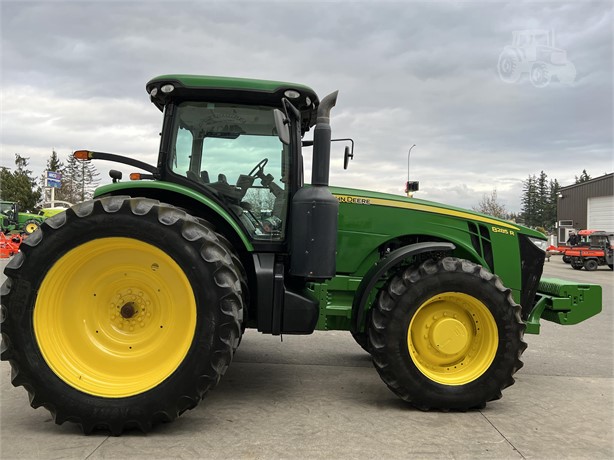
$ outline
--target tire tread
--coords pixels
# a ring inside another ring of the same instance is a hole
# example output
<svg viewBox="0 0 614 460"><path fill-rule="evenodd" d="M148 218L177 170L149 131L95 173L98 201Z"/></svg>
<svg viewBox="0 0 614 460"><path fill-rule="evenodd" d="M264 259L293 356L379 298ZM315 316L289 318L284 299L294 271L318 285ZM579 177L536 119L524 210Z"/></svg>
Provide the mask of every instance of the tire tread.
<svg viewBox="0 0 614 460"><path fill-rule="evenodd" d="M499 277L492 274L479 265L469 261L451 257L447 257L437 261L428 260L417 266L410 267L392 277L380 291L373 306L368 329L369 347L374 365L381 378L391 391L404 400L420 410L465 410L485 407L486 402L501 398L501 391L514 383L513 374L523 367L521 356L527 346L523 339L524 332L526 327L521 318L521 306L514 302L510 289L505 288ZM426 278L442 273L461 273L472 274L495 288L506 301L513 310L514 322L513 326L517 335L518 345L518 351L514 357L509 375L500 378L499 387L495 389L493 393L483 395L483 400L476 403L466 405L461 402L457 404L429 402L422 400L418 390L414 394L400 382L391 364L391 359L386 350L388 330L392 322L399 319L395 316L397 300L406 293L411 286Z"/></svg>
<svg viewBox="0 0 614 460"><path fill-rule="evenodd" d="M101 428L116 436L128 429L137 429L146 432L160 422L170 422L182 413L195 407L208 391L216 385L229 366L238 345L243 317L244 299L247 284L243 275L245 271L238 257L233 256L233 249L227 239L216 234L208 222L194 217L175 207L147 198L132 198L128 196L111 196L83 202L46 220L34 234L24 241L21 250L6 267L7 279L2 287L2 317L0 321L2 333L1 360L10 362L13 386L23 386L29 394L31 407L43 406L49 410L56 424L60 425L67 421L77 424L86 435ZM207 370L199 376L194 376L190 391L179 395L172 401L160 401L160 407L149 413L129 416L125 419L115 413L106 420L90 419L76 413L68 413L50 399L43 383L38 380L27 356L15 347L13 338L19 335L19 311L24 309L19 291L16 287L28 281L28 258L33 251L42 251L41 242L51 234L62 231L68 224L85 219L93 215L95 211L109 214L121 212L143 217L155 211L157 220L166 226L182 223L178 235L185 243L201 247L200 256L206 264L212 267L220 299L220 336L212 341L211 360Z"/></svg>

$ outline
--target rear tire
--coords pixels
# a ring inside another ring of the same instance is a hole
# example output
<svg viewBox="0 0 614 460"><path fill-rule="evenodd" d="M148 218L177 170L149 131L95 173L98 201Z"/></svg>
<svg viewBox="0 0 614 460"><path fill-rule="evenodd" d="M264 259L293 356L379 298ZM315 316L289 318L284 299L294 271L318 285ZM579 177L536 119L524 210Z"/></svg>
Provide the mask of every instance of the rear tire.
<svg viewBox="0 0 614 460"><path fill-rule="evenodd" d="M582 259L574 257L571 261L570 263L572 268L575 270L580 270L583 268L583 264Z"/></svg>
<svg viewBox="0 0 614 460"><path fill-rule="evenodd" d="M149 199L122 197L108 197L82 203L45 221L40 230L28 238L6 269L7 279L2 288L2 359L11 363L13 385L26 387L32 407L44 406L50 411L56 423L76 422L86 434L99 427L117 435L126 429L137 428L145 432L159 421L171 421L186 410L194 408L207 391L215 386L230 364L239 339L243 309L240 279L229 250L210 227L176 208Z"/></svg>
<svg viewBox="0 0 614 460"><path fill-rule="evenodd" d="M588 271L594 271L598 269L598 263L596 260L592 259L589 259L584 262L584 268Z"/></svg>
<svg viewBox="0 0 614 460"><path fill-rule="evenodd" d="M464 410L484 407L487 401L500 399L502 390L514 383L513 374L523 366L520 357L527 345L523 340L525 326L520 317L520 306L513 301L510 290L505 288L499 279L479 266L468 261L449 257L437 262L430 260L417 267L411 267L391 279L380 292L374 306L369 329L370 347L376 369L387 386L402 399L421 409Z"/></svg>
<svg viewBox="0 0 614 460"><path fill-rule="evenodd" d="M568 263L567 264L571 263L571 257L564 255L563 255L562 259L564 263Z"/></svg>
<svg viewBox="0 0 614 460"><path fill-rule="evenodd" d="M237 347L241 344L242 338L248 323L251 304L250 303L250 296L248 284L248 276L243 264L237 252L227 238L220 234L215 233L217 236L229 251L232 260L240 280L243 306L243 319L240 332L240 335ZM204 219L198 218L199 222L209 225Z"/></svg>
<svg viewBox="0 0 614 460"><path fill-rule="evenodd" d="M29 220L24 223L23 227L23 232L27 234L27 235L31 235L33 233L39 228L40 224L38 221L34 220Z"/></svg>

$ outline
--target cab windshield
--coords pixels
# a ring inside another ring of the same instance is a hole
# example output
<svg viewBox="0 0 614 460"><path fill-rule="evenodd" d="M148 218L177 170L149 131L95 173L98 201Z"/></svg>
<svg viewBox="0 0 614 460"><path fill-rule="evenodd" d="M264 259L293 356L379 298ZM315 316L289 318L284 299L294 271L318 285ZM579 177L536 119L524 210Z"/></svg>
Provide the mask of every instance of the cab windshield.
<svg viewBox="0 0 614 460"><path fill-rule="evenodd" d="M265 240L282 240L285 234L288 189L287 182L289 150L277 137L272 107L200 102L184 102L179 105L175 121L173 147L170 166L173 172L212 192L237 216L254 239Z"/></svg>

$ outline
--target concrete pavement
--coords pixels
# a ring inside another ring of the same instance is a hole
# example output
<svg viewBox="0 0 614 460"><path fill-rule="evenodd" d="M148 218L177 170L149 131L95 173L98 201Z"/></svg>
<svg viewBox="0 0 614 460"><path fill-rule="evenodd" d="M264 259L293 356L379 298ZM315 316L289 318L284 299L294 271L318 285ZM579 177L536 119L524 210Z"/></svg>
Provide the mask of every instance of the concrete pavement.
<svg viewBox="0 0 614 460"><path fill-rule="evenodd" d="M46 409L30 409L26 391L10 385L10 369L7 363L1 363L0 434L0 459L59 458L82 459L122 458L140 459L177 458L487 458L614 458L613 434L614 344L614 277L609 269L595 272L574 271L555 255L546 266L546 275L601 284L604 289L604 312L580 325L564 327L544 322L540 336L526 335L529 346L523 357L526 366L516 375L516 384L504 391L503 399L489 404L484 410L465 413L424 413L408 407L388 390L374 370L369 358L346 332L319 332L309 336L284 336L283 343L278 338L247 331L233 363L217 388L195 409L184 414L175 423L159 426L147 436L133 431L120 437L110 437L103 433L83 437L72 424L55 425Z"/></svg>

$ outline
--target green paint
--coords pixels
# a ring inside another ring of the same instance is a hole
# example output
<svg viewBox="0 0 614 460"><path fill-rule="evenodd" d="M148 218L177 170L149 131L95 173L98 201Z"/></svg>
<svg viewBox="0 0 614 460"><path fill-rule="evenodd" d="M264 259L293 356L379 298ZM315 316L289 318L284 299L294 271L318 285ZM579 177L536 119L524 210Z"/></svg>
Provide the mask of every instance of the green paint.
<svg viewBox="0 0 614 460"><path fill-rule="evenodd" d="M254 79L214 76L183 75L178 74L158 76L147 83L148 88L152 84L160 82L176 81L186 88L201 89L211 89L228 90L237 89L254 91L259 92L275 92L281 89L293 89L316 95L312 89L305 85L287 82L274 81Z"/></svg>
<svg viewBox="0 0 614 460"><path fill-rule="evenodd" d="M332 191L340 200L337 271L342 274L351 274L362 277L379 257L378 249L382 244L394 241L406 242L421 236L422 240L441 239L454 243L457 247L454 255L490 268L484 256L475 249L472 243L468 221L474 222L476 228L482 227L488 232L493 251L493 256L496 274L503 279L506 286L512 289L518 298L521 289L520 258L518 235L522 233L531 236L544 238L540 233L516 224L462 209L422 200L411 199L394 195L333 187ZM358 200L343 200L349 196ZM509 263L517 260L517 264ZM363 202L360 197L368 201Z"/></svg>
<svg viewBox="0 0 614 460"><path fill-rule="evenodd" d="M579 284L563 280L551 278L541 278L539 288L539 295L546 300L546 306L541 316L544 319L563 325L572 325L577 324L601 312L602 287L598 285L587 283Z"/></svg>
<svg viewBox="0 0 614 460"><path fill-rule="evenodd" d="M24 226L27 222L34 221L40 225L47 217L36 214L22 212L18 212L18 208L17 203L9 201L0 201L0 230L6 233L15 232L25 232Z"/></svg>
<svg viewBox="0 0 614 460"><path fill-rule="evenodd" d="M349 330L352 323L352 308L356 291L369 269L380 260L384 249L392 250L419 241L446 241L455 244L455 249L451 255L474 262L497 274L511 291L514 300L520 304L522 281L519 235L545 240L544 234L520 225L468 210L429 201L376 192L331 186L332 192L340 201L337 242L337 275L324 283L307 283L307 288L321 305L316 328L322 330ZM307 130L315 121L315 112L318 102L317 95L307 86L285 82L210 76L178 75L164 75L155 78L147 84L148 92L155 88L159 92L151 99L160 110L168 101L205 100L210 97L235 103L245 100L252 104L279 106L285 90L294 89L302 94L294 101L303 116L302 130ZM527 332L538 333L540 317L562 324L574 324L598 313L601 308L601 292L598 286L592 287L554 280L544 280L540 285L539 300L534 307L527 322ZM173 203L173 193L187 197L220 215L238 235L248 251L254 250L250 237L241 230L234 216L229 214L215 202L191 188L164 181L138 181L108 185L97 189L96 196L113 193L144 194L162 191L169 194L169 203ZM369 294L367 309L373 304L377 291L385 283L381 280ZM177 88L170 93L161 94L160 87L170 82ZM161 152L158 164L167 169L169 162L165 152Z"/></svg>

